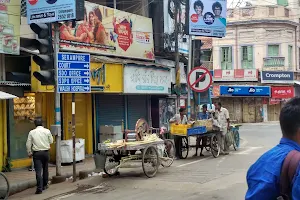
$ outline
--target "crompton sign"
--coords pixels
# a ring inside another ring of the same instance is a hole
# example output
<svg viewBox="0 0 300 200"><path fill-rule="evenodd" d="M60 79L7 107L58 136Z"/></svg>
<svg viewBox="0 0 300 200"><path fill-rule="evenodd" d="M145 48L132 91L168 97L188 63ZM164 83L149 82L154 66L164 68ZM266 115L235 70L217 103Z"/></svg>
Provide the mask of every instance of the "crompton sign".
<svg viewBox="0 0 300 200"><path fill-rule="evenodd" d="M293 83L294 79L294 72L288 71L262 71L261 74L261 82L264 83Z"/></svg>

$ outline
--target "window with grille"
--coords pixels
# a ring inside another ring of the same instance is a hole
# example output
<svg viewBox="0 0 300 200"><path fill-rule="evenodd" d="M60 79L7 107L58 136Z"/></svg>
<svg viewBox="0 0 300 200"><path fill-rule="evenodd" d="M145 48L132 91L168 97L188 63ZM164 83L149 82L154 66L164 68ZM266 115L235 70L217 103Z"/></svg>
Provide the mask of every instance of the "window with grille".
<svg viewBox="0 0 300 200"><path fill-rule="evenodd" d="M26 7L26 0L21 0L21 15L22 17L26 17L27 16Z"/></svg>
<svg viewBox="0 0 300 200"><path fill-rule="evenodd" d="M242 68L245 69L252 69L253 67L253 47L251 46L242 46L241 50L242 54L242 62L241 60Z"/></svg>
<svg viewBox="0 0 300 200"><path fill-rule="evenodd" d="M232 60L232 47L221 47L221 68L224 69L233 69Z"/></svg>

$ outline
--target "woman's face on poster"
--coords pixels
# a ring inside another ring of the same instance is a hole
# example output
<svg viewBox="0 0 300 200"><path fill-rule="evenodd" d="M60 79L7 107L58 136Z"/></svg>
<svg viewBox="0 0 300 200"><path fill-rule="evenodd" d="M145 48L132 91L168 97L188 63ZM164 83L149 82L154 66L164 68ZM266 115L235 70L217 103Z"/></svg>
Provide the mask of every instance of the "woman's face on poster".
<svg viewBox="0 0 300 200"><path fill-rule="evenodd" d="M95 17L93 13L90 13L89 16L89 20L90 24L94 24Z"/></svg>

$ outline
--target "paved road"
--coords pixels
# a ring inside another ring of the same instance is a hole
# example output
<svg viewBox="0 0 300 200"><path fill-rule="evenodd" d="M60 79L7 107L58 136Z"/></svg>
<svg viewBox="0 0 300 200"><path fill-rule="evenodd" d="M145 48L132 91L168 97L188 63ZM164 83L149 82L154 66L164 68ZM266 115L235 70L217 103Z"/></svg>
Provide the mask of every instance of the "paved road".
<svg viewBox="0 0 300 200"><path fill-rule="evenodd" d="M135 171L121 170L121 176L113 178L105 179L98 177L93 177L73 184L68 182L51 186L51 188L40 196L32 195L34 189L28 190L22 193L15 195L11 199L39 199L57 200L61 199L72 200L84 200L102 199L111 200L120 199L124 200L141 199L139 200L166 199L179 200L183 199L188 200L204 199L213 200L239 200L243 199L247 188L245 178L247 170L249 167L261 154L277 144L280 138L280 131L278 123L272 124L249 124L242 126L240 132L243 139L241 149L226 156L220 156L218 159L211 157L208 152L204 158L189 158L185 160L176 161L170 168L161 169L155 178L149 179L144 176L141 170Z"/></svg>

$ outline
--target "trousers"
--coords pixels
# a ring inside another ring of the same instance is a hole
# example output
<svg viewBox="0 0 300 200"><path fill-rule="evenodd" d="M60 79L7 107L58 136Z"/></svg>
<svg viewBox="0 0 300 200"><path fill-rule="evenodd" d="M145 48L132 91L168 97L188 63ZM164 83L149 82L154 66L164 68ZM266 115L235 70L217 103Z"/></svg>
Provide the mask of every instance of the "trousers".
<svg viewBox="0 0 300 200"><path fill-rule="evenodd" d="M182 137L180 136L174 135L174 139L175 149L176 150L175 153L177 155L174 155L178 158L181 158L182 156L181 151L182 141Z"/></svg>
<svg viewBox="0 0 300 200"><path fill-rule="evenodd" d="M222 133L217 134L217 138L221 149L221 152L225 152L228 151L229 148L228 147L226 143L226 138L227 130L225 131L220 132Z"/></svg>
<svg viewBox="0 0 300 200"><path fill-rule="evenodd" d="M42 191L44 187L46 187L48 183L49 177L48 165L49 161L49 152L47 151L36 151L34 152L33 153L33 159L36 176L37 186L37 191Z"/></svg>

